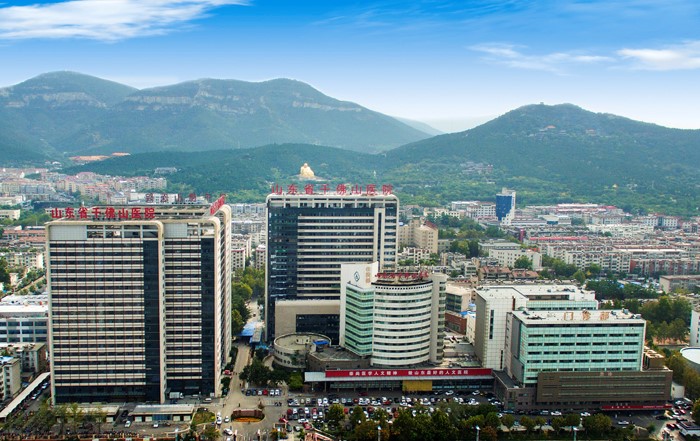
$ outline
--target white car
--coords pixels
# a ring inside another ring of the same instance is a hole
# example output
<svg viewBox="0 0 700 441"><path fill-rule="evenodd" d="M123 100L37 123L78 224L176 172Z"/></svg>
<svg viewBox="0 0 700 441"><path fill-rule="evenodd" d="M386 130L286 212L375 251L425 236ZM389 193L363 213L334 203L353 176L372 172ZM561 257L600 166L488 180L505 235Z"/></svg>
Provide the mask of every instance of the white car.
<svg viewBox="0 0 700 441"><path fill-rule="evenodd" d="M131 421L129 420L127 420L124 425L125 428L129 428L131 425Z"/></svg>
<svg viewBox="0 0 700 441"><path fill-rule="evenodd" d="M154 422L152 426L153 428L157 428L159 427L159 423L158 422Z"/></svg>
<svg viewBox="0 0 700 441"><path fill-rule="evenodd" d="M625 420L621 420L616 423L619 425L626 426L630 425L630 422Z"/></svg>

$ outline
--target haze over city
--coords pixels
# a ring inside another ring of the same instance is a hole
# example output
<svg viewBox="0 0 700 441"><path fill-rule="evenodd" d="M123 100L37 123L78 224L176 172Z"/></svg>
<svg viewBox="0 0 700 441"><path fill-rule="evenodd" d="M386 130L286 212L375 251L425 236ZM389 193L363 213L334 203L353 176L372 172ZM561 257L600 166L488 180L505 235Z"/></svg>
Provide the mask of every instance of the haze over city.
<svg viewBox="0 0 700 441"><path fill-rule="evenodd" d="M22 1L0 4L0 53L3 59L0 86L10 86L47 71L72 70L144 88L203 78L214 78L259 81L283 77L307 82L329 96L354 102L382 113L426 122L443 131L459 131L523 105L542 102L549 104L569 102L592 111L611 113L670 127L699 129L697 103L700 93L695 81L700 63L700 39L697 26L700 5L692 1L492 1L348 2L192 0L165 0L153 1L118 0Z"/></svg>

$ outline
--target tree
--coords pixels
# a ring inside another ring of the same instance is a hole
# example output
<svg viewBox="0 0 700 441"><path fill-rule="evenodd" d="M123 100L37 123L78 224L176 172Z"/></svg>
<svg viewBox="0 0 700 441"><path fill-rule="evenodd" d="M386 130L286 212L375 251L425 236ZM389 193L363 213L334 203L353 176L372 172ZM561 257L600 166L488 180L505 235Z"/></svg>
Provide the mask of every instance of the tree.
<svg viewBox="0 0 700 441"><path fill-rule="evenodd" d="M231 322L232 337L239 335L243 330L246 323L241 316L240 312L236 309L232 309L232 324Z"/></svg>
<svg viewBox="0 0 700 441"><path fill-rule="evenodd" d="M523 255L519 257L514 261L513 267L519 269L523 269L532 270L532 260L525 255Z"/></svg>
<svg viewBox="0 0 700 441"><path fill-rule="evenodd" d="M498 434L496 428L489 426L485 427L481 430L481 439L484 441L497 441L498 438Z"/></svg>
<svg viewBox="0 0 700 441"><path fill-rule="evenodd" d="M354 430L354 436L356 441L375 441L377 438L378 426L375 422L371 421L364 421L356 426Z"/></svg>
<svg viewBox="0 0 700 441"><path fill-rule="evenodd" d="M211 425L207 425L202 435L204 438L210 441L213 441L219 438L220 434L216 427Z"/></svg>
<svg viewBox="0 0 700 441"><path fill-rule="evenodd" d="M515 419L513 415L509 414L504 414L501 418L501 424L507 428L510 431L514 425L515 421Z"/></svg>
<svg viewBox="0 0 700 441"><path fill-rule="evenodd" d="M582 424L586 431L593 436L597 436L601 435L610 430L612 426L612 422L610 418L605 415L601 414L596 414L591 416L584 418Z"/></svg>
<svg viewBox="0 0 700 441"><path fill-rule="evenodd" d="M457 431L455 426L451 423L448 414L438 408L432 415L432 425L435 431L441 433L441 440L453 440L457 438Z"/></svg>
<svg viewBox="0 0 700 441"><path fill-rule="evenodd" d="M586 276L584 272L580 270L578 270L571 276L580 284L578 285L583 285L586 279Z"/></svg>
<svg viewBox="0 0 700 441"><path fill-rule="evenodd" d="M250 300L252 296L253 291L251 287L245 283L237 282L232 282L232 296L241 298L246 301Z"/></svg>
<svg viewBox="0 0 700 441"><path fill-rule="evenodd" d="M67 415L70 420L71 424L72 433L77 433L78 429L82 423L85 417L85 411L80 407L78 403L72 402L68 407L67 411Z"/></svg>
<svg viewBox="0 0 700 441"><path fill-rule="evenodd" d="M559 433L564 425L564 420L562 417L558 416L551 419L551 424L550 424L556 433Z"/></svg>
<svg viewBox="0 0 700 441"><path fill-rule="evenodd" d="M343 421L345 417L343 405L338 404L331 405L326 414L326 420L329 426L335 428L340 426L341 421Z"/></svg>
<svg viewBox="0 0 700 441"><path fill-rule="evenodd" d="M290 390L294 390L297 391L302 389L303 387L303 379L301 373L297 372L294 372L290 374L288 383L287 383Z"/></svg>
<svg viewBox="0 0 700 441"><path fill-rule="evenodd" d="M8 264L7 260L3 257L1 258L0 259L0 282L4 283L7 290L8 286L9 288L10 281L10 277L8 269Z"/></svg>
<svg viewBox="0 0 700 441"><path fill-rule="evenodd" d="M484 416L484 422L483 426L486 426L496 428L496 429L500 427L500 420L496 412L490 412Z"/></svg>
<svg viewBox="0 0 700 441"><path fill-rule="evenodd" d="M578 427L581 421L581 418L579 414L571 413L564 416L564 426L573 427Z"/></svg>
<svg viewBox="0 0 700 441"><path fill-rule="evenodd" d="M411 440L415 438L415 424L412 415L408 409L401 408L398 412L398 416L391 425L391 438L394 440Z"/></svg>
<svg viewBox="0 0 700 441"><path fill-rule="evenodd" d="M350 419L351 427L354 429L356 426L365 422L367 418L366 417L363 409L359 406L355 406L350 414Z"/></svg>
<svg viewBox="0 0 700 441"><path fill-rule="evenodd" d="M54 409L54 414L58 421L59 425L59 435L63 436L68 417L68 406L64 403L57 405Z"/></svg>
<svg viewBox="0 0 700 441"><path fill-rule="evenodd" d="M686 360L682 356L680 352L676 352L666 359L666 366L673 371L673 380L678 383L682 384L685 376L685 372L688 368Z"/></svg>
<svg viewBox="0 0 700 441"><path fill-rule="evenodd" d="M92 412L92 415L93 419L97 425L98 429L98 435L101 435L101 432L102 426L106 421L107 416L107 412L105 411L101 405L98 405L96 409Z"/></svg>
<svg viewBox="0 0 700 441"><path fill-rule="evenodd" d="M694 402L692 410L692 416L694 421L696 421L700 420L700 399L699 399Z"/></svg>
<svg viewBox="0 0 700 441"><path fill-rule="evenodd" d="M599 276L602 271L602 269L600 265L596 264L591 264L586 270L589 275L590 273L590 276L595 277Z"/></svg>
<svg viewBox="0 0 700 441"><path fill-rule="evenodd" d="M251 382L256 385L266 385L270 379L271 369L264 364L263 361L256 357L254 357L251 364L247 365L239 375L242 380Z"/></svg>
<svg viewBox="0 0 700 441"><path fill-rule="evenodd" d="M541 416L536 416L534 420L535 425L537 426L540 431L542 431L543 427L546 423L546 420Z"/></svg>
<svg viewBox="0 0 700 441"><path fill-rule="evenodd" d="M431 417L425 412L421 412L414 417L415 427L415 435L417 440L422 440L429 441L436 440L437 433L435 428L433 426Z"/></svg>
<svg viewBox="0 0 700 441"><path fill-rule="evenodd" d="M524 427L525 427L527 433L529 434L536 426L536 424L534 420L528 416L523 416L521 419L520 424Z"/></svg>

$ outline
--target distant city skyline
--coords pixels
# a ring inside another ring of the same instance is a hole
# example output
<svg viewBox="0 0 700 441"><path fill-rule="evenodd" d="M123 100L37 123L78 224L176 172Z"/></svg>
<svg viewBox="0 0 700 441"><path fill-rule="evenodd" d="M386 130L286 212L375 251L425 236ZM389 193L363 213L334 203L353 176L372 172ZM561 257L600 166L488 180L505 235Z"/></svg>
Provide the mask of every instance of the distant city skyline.
<svg viewBox="0 0 700 441"><path fill-rule="evenodd" d="M68 69L142 88L160 86L202 78L237 79L247 81L290 78L302 81L335 98L350 101L385 114L424 122L444 131L461 131L523 105L543 102L547 104L572 103L590 111L609 113L669 127L700 129L698 73L700 66L700 4L691 0L564 1L542 0L415 1L328 2L264 0L82 0L42 1L21 0L0 4L0 54L3 60L0 87L10 86L45 72Z"/></svg>

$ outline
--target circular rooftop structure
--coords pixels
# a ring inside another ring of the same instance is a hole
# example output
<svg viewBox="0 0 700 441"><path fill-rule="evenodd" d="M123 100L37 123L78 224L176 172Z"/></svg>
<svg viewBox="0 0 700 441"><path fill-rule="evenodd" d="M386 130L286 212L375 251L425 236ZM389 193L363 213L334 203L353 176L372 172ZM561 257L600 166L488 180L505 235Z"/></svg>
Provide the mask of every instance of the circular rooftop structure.
<svg viewBox="0 0 700 441"><path fill-rule="evenodd" d="M314 352L330 344L331 340L328 336L315 333L292 333L277 337L274 341L274 348L273 352L274 358L274 362L276 365L290 369L304 369L306 362L306 356L310 353Z"/></svg>
<svg viewBox="0 0 700 441"><path fill-rule="evenodd" d="M700 372L700 347L687 347L680 350L681 354L695 370Z"/></svg>

